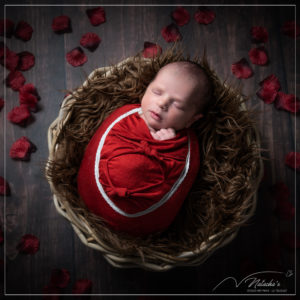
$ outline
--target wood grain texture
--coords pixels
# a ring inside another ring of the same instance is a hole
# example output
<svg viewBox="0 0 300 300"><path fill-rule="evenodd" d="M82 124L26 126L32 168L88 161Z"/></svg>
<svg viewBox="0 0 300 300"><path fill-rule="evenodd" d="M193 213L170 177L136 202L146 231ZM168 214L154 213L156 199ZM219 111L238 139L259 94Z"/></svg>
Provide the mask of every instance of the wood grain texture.
<svg viewBox="0 0 300 300"><path fill-rule="evenodd" d="M97 27L91 25L86 15L87 6L5 6L6 16L16 22L24 20L31 24L34 30L31 41L23 42L13 37L5 41L9 48L18 53L25 50L32 52L36 59L35 67L24 73L27 83L33 83L37 88L41 98L38 112L33 114L33 121L27 127L20 127L7 121L6 115L13 107L18 105L18 93L2 86L0 97L6 96L5 106L0 113L2 127L0 134L4 144L0 149L1 176L4 175L10 184L12 195L0 201L2 206L6 200L5 218L6 222L6 251L5 290L6 294L40 294L49 282L52 268L64 268L70 271L71 282L62 292L71 294L72 286L77 279L86 278L93 281L93 294L213 294L212 289L225 278L231 276L241 279L247 274L271 268L280 271L295 270L294 250L287 250L282 244L280 238L282 233L295 231L294 220L280 220L274 213L275 204L268 188L277 182L283 181L292 193L289 199L295 206L295 188L299 183L299 175L295 181L295 172L283 164L286 153L299 149L300 143L297 137L299 130L299 117L287 112L276 110L274 106L265 104L256 96L260 81L272 73L279 77L282 92L293 94L299 89L299 74L296 70L296 51L299 47L299 41L283 35L280 31L283 22L294 19L295 6L211 6L217 16L212 24L204 26L196 23L193 16L200 1L188 1L195 6L185 6L191 15L191 21L186 25L179 28L182 35L185 51L193 56L206 50L209 62L221 78L235 85L241 84L243 92L251 98L246 106L257 111L256 118L262 141L262 146L269 150L264 155L269 159L265 163L266 177L259 190L257 210L249 225L241 229L236 239L225 247L219 250L200 267L182 267L163 273L150 272L139 269L117 269L109 265L98 252L83 245L74 232L69 222L57 213L53 204L51 192L43 173L43 167L48 155L47 140L47 129L57 115L64 96L64 90L77 88L84 80L86 75L96 68L116 63L141 51L145 41L156 42L166 49L170 44L166 43L160 33L161 29L172 22L170 15L176 6L158 6L152 1L153 6L105 6L107 22ZM231 74L231 64L244 57L249 61L248 51L256 45L251 42L250 32L251 26L265 26L269 33L269 40L265 45L271 62L266 66L252 66L254 74L251 78L240 81ZM84 49L89 61L81 67L75 68L68 64L65 58L66 53L79 45L80 37L87 32L96 32L102 40L98 48L93 52ZM30 162L13 161L8 154L12 143L22 136L27 136L38 148L31 156ZM40 240L40 250L33 256L19 255L15 248L22 236L28 233L36 235ZM50 27L54 17L66 14L72 19L72 32L57 36ZM229 284L220 289L221 293L241 293ZM295 293L295 284L292 279L283 283L288 289L288 293ZM280 247L280 257L274 261L268 249L275 249ZM93 4L93 1L71 1L80 4ZM1 67L0 71L4 79L8 71ZM36 1L23 1L28 4L36 4ZM5 219L1 214L1 229ZM38 2L48 4L49 0ZM50 1L54 4L61 1ZM124 2L111 1L118 4ZM184 3L175 1L171 3Z"/></svg>

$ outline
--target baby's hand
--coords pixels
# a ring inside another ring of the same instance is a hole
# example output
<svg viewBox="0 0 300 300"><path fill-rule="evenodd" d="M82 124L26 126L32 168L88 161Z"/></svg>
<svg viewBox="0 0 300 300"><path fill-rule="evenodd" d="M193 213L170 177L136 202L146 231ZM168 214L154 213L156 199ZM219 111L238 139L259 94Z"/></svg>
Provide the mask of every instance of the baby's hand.
<svg viewBox="0 0 300 300"><path fill-rule="evenodd" d="M166 128L168 129L163 128L155 132L151 132L152 137L156 140L166 140L174 138L176 135L176 133L174 129L172 128Z"/></svg>

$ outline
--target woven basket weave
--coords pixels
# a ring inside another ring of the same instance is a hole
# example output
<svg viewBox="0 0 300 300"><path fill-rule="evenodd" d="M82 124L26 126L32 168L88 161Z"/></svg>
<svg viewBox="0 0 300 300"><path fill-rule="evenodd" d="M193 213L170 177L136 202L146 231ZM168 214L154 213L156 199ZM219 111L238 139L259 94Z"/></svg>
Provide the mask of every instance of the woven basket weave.
<svg viewBox="0 0 300 300"><path fill-rule="evenodd" d="M122 268L139 267L149 270L156 271L165 271L177 266L198 265L205 261L213 252L231 241L237 234L239 228L226 228L220 232L210 235L209 239L202 243L195 249L191 249L178 254L175 260L158 249L150 255L144 254L143 256L135 255L124 256L112 245L104 241L99 237L91 224L86 220L84 216L76 211L70 204L67 199L58 192L56 187L49 176L47 176L53 195L54 203L57 211L69 221L80 239L85 245L101 252L105 258L111 265ZM62 146L58 142L58 138L62 128L70 118L70 108L76 101L71 94L63 100L58 116L49 127L48 132L49 161L54 161L59 154ZM244 223L253 215L256 205L256 193L262 174L262 159L258 160L258 172L257 179L253 185L253 193L251 196L251 206L244 218ZM111 68L107 67L103 67L95 70L89 75L89 79L93 79L96 75L102 74L106 76L110 76ZM249 143L256 143L259 148L260 145L258 133L254 127L253 134L247 138ZM127 64L133 58L128 58L116 66L119 68ZM247 109L243 103L239 109L244 110ZM88 83L87 79L83 84L85 87ZM49 166L48 164L46 167L46 175Z"/></svg>

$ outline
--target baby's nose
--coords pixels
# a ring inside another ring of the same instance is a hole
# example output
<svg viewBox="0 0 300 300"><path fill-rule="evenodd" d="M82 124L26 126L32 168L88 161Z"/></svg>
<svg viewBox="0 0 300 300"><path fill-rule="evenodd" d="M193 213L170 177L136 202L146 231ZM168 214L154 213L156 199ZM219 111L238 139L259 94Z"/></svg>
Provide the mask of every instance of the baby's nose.
<svg viewBox="0 0 300 300"><path fill-rule="evenodd" d="M158 101L158 105L162 110L166 110L168 107L168 101L165 99L160 99L159 103Z"/></svg>

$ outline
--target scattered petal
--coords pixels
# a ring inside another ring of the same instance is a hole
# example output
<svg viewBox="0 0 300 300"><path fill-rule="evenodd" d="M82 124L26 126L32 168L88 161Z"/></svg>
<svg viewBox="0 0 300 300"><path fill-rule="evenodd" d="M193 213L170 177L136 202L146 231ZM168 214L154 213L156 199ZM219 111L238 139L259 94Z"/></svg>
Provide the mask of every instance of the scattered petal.
<svg viewBox="0 0 300 300"><path fill-rule="evenodd" d="M20 105L27 105L32 111L36 111L37 109L37 103L39 99L38 93L37 93L36 89L33 84L27 84L20 88L19 93L19 99Z"/></svg>
<svg viewBox="0 0 300 300"><path fill-rule="evenodd" d="M296 237L294 233L288 232L284 232L286 233L282 233L280 239L283 245L290 249L300 248L300 240Z"/></svg>
<svg viewBox="0 0 300 300"><path fill-rule="evenodd" d="M10 195L10 188L8 183L1 175L0 177L0 195Z"/></svg>
<svg viewBox="0 0 300 300"><path fill-rule="evenodd" d="M98 8L88 9L87 8L86 12L90 21L93 26L97 26L105 22L106 22L106 17L104 9L101 7L96 7Z"/></svg>
<svg viewBox="0 0 300 300"><path fill-rule="evenodd" d="M143 57L147 58L151 58L161 54L162 50L162 48L157 44L156 44L149 42L144 42L144 44Z"/></svg>
<svg viewBox="0 0 300 300"><path fill-rule="evenodd" d="M27 161L31 159L30 158L31 153L36 151L36 149L35 145L33 145L29 139L24 136L14 142L11 148L9 153L10 157L14 159Z"/></svg>
<svg viewBox="0 0 300 300"><path fill-rule="evenodd" d="M64 269L53 269L51 273L51 277L50 282L51 285L57 288L65 288L68 284L70 280L70 274L68 270Z"/></svg>
<svg viewBox="0 0 300 300"><path fill-rule="evenodd" d="M273 74L271 74L262 81L259 83L263 88L267 88L272 89L277 91L281 89L281 86L278 78Z"/></svg>
<svg viewBox="0 0 300 300"><path fill-rule="evenodd" d="M77 279L72 289L72 294L86 294L91 292L92 286L93 285L91 280L85 279L79 279L78 281Z"/></svg>
<svg viewBox="0 0 300 300"><path fill-rule="evenodd" d="M20 71L13 71L9 73L6 79L6 84L7 86L12 88L13 90L18 91L24 84L26 80L25 79L23 75Z"/></svg>
<svg viewBox="0 0 300 300"><path fill-rule="evenodd" d="M175 42L182 39L182 37L179 31L179 30L176 25L172 23L172 24L169 25L162 28L161 33L166 42Z"/></svg>
<svg viewBox="0 0 300 300"><path fill-rule="evenodd" d="M31 53L27 51L24 51L18 54L18 55L20 59L19 62L17 69L21 71L25 71L28 70L34 66L35 62L35 56Z"/></svg>
<svg viewBox="0 0 300 300"><path fill-rule="evenodd" d="M2 19L0 22L0 36L6 36L8 38L12 37L14 30L14 22L9 19Z"/></svg>
<svg viewBox="0 0 300 300"><path fill-rule="evenodd" d="M299 99L294 96L296 95L290 94L286 94L282 92L278 92L277 95L277 97L275 103L275 107L278 109L282 109L290 112L295 113L299 112L300 108L300 103Z"/></svg>
<svg viewBox="0 0 300 300"><path fill-rule="evenodd" d="M290 37L295 38L299 36L300 32L300 26L294 21L288 21L284 23L281 29L282 33Z"/></svg>
<svg viewBox="0 0 300 300"><path fill-rule="evenodd" d="M274 102L277 96L277 91L271 88L263 87L257 92L257 96L261 99L267 104L270 104Z"/></svg>
<svg viewBox="0 0 300 300"><path fill-rule="evenodd" d="M4 47L3 50L3 55L1 60L1 64L7 68L8 70L12 71L16 70L17 67L19 63L19 55L14 52L10 50L6 47L6 52L5 63L4 60Z"/></svg>
<svg viewBox="0 0 300 300"><path fill-rule="evenodd" d="M20 88L19 93L29 93L34 95L38 98L39 98L38 93L34 85L30 83L24 85Z"/></svg>
<svg viewBox="0 0 300 300"><path fill-rule="evenodd" d="M39 250L40 243L38 238L35 236L31 234L27 234L23 236L20 242L17 246L17 249L20 253L33 255L34 254Z"/></svg>
<svg viewBox="0 0 300 300"><path fill-rule="evenodd" d="M205 24L205 25L209 24L213 22L216 16L215 12L207 8L200 8L195 12L194 16L194 20L195 19L197 23L201 24Z"/></svg>
<svg viewBox="0 0 300 300"><path fill-rule="evenodd" d="M97 48L101 41L100 37L96 34L91 32L84 34L80 40L80 45L90 50L90 51L94 51Z"/></svg>
<svg viewBox="0 0 300 300"><path fill-rule="evenodd" d="M248 62L245 58L242 58L241 60L233 64L232 63L231 69L233 74L238 78L248 78L252 76L253 75L253 71L250 66Z"/></svg>
<svg viewBox="0 0 300 300"><path fill-rule="evenodd" d="M0 112L4 106L4 102L5 103L3 99L1 97L0 100Z"/></svg>
<svg viewBox="0 0 300 300"><path fill-rule="evenodd" d="M38 100L36 96L32 94L28 93L24 92L26 93L20 93L19 96L20 105L26 106L32 110L32 111L36 111L37 109L37 104Z"/></svg>
<svg viewBox="0 0 300 300"><path fill-rule="evenodd" d="M300 153L298 152L289 152L285 157L285 164L290 167L290 168L295 169L298 171L300 171Z"/></svg>
<svg viewBox="0 0 300 300"><path fill-rule="evenodd" d="M60 15L62 16L55 17L52 22L52 29L54 32L59 34L71 32L72 31L71 26L71 21L69 17L65 15Z"/></svg>
<svg viewBox="0 0 300 300"><path fill-rule="evenodd" d="M87 63L87 57L84 52L80 47L76 47L78 48L75 48L66 54L66 58L69 64L70 64L75 67L83 65L86 61Z"/></svg>
<svg viewBox="0 0 300 300"><path fill-rule="evenodd" d="M264 47L259 47L257 48L252 48L249 52L248 54L250 59L253 64L260 65L266 65L268 62L268 56Z"/></svg>
<svg viewBox="0 0 300 300"><path fill-rule="evenodd" d="M172 18L178 26L182 26L186 24L190 21L190 15L188 11L184 8L180 6L178 6L172 13Z"/></svg>
<svg viewBox="0 0 300 300"><path fill-rule="evenodd" d="M266 43L268 40L268 33L266 29L266 28L259 26L253 26L251 29L250 34L251 32L252 41L255 43Z"/></svg>
<svg viewBox="0 0 300 300"><path fill-rule="evenodd" d="M14 107L8 114L7 116L9 121L16 124L21 125L25 125L26 121L30 118L31 115L27 105L23 105L15 107Z"/></svg>
<svg viewBox="0 0 300 300"><path fill-rule="evenodd" d="M15 37L20 39L24 41L27 41L31 39L33 30L31 26L26 22L24 21L20 21L17 25L15 32Z"/></svg>

